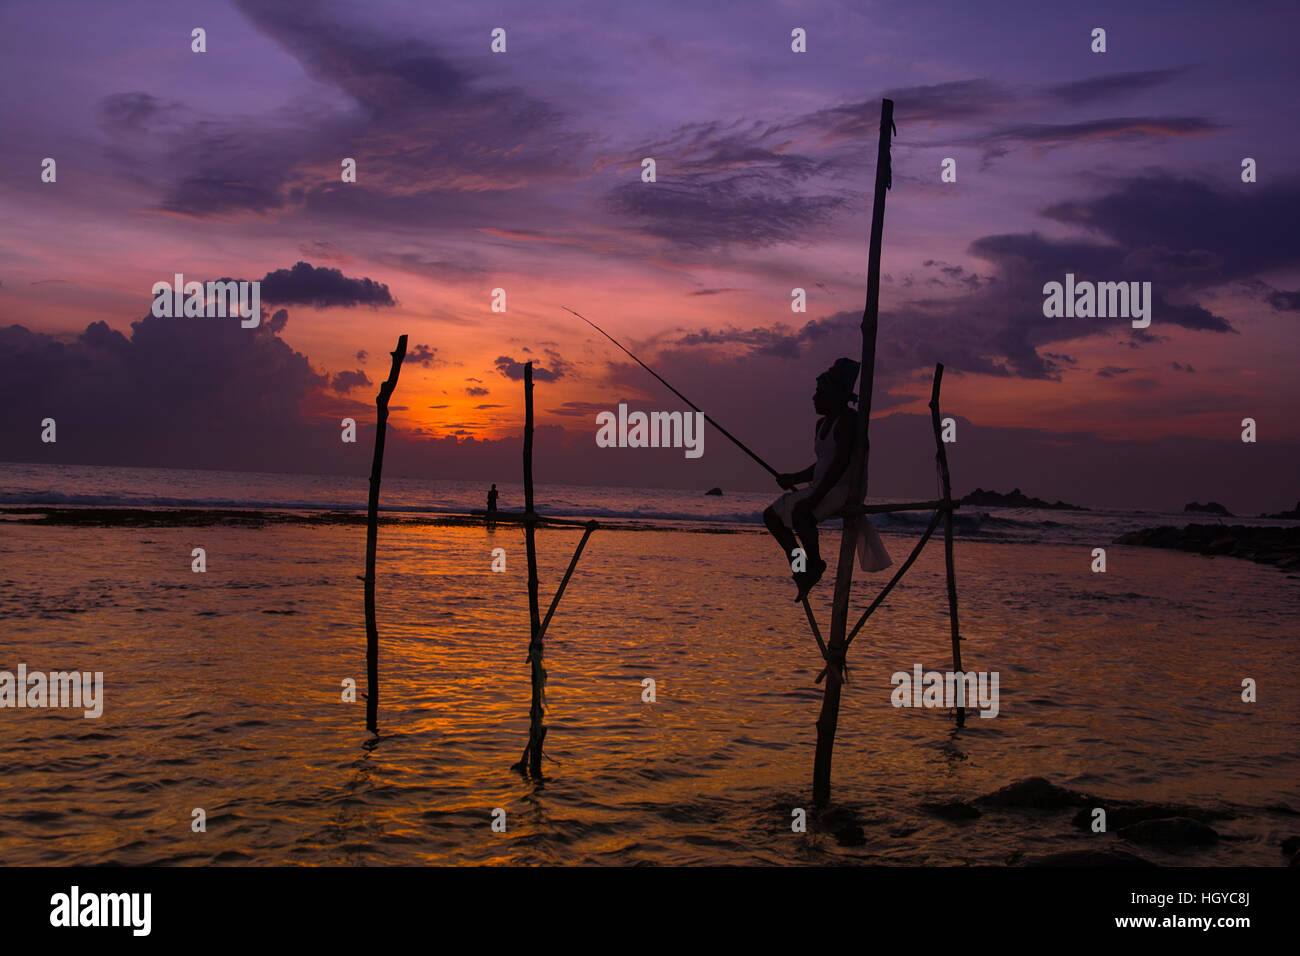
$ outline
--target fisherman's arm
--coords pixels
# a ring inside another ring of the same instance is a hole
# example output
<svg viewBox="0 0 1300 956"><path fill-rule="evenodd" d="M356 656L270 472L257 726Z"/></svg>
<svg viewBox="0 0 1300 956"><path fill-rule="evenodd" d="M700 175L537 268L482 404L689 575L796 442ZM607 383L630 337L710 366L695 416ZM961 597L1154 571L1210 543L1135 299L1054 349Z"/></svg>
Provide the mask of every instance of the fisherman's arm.
<svg viewBox="0 0 1300 956"><path fill-rule="evenodd" d="M801 471L794 473L782 473L777 478L778 485L783 488L788 489L798 483L811 481L815 471L815 464Z"/></svg>

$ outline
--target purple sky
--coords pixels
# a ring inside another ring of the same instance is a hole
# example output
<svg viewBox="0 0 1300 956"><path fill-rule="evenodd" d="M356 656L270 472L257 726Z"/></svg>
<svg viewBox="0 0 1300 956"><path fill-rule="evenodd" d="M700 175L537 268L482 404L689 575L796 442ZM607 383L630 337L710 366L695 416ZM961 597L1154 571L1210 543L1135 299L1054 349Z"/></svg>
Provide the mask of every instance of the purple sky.
<svg viewBox="0 0 1300 956"><path fill-rule="evenodd" d="M779 468L799 469L810 460L812 380L839 354L857 355L880 97L896 100L895 183L887 204L871 477L873 495L929 493L933 444L923 412L934 362L945 362L944 410L961 421L950 455L957 492L984 485L1099 505L1166 507L1212 497L1239 511L1281 510L1300 497L1296 367L1300 363L1295 4L1056 4L620 3L55 3L0 6L0 206L0 459L265 470L367 472L370 442L339 443L339 418L373 421L373 399L398 333L409 333L413 352L394 400L391 470L430 477L517 478L521 362L534 359L539 371L539 480L767 488L767 476L709 432L705 455L595 448L595 412L622 402L665 411L681 404L559 306L574 308L599 322ZM248 331L235 320L147 318L152 284L176 274L263 280L264 325ZM1071 272L1091 281L1151 281L1155 297L1151 327L1135 331L1125 319L1044 319L1042 286ZM58 420L58 445L41 444L39 421ZM807 289L807 314L790 312L791 288ZM1242 418L1258 420L1259 442L1240 442ZM1089 52L1092 28L1107 29L1107 53ZM357 159L357 183L339 181L342 158ZM792 28L807 30L808 53L790 52ZM507 30L507 53L489 51L492 28ZM207 53L190 52L192 28L207 30ZM1258 161L1258 183L1240 181L1245 156ZM56 158L57 183L40 181L42 158ZM491 289L507 290L507 313L490 311ZM944 157L957 160L957 183L939 181ZM658 182L640 182L645 156L656 159Z"/></svg>

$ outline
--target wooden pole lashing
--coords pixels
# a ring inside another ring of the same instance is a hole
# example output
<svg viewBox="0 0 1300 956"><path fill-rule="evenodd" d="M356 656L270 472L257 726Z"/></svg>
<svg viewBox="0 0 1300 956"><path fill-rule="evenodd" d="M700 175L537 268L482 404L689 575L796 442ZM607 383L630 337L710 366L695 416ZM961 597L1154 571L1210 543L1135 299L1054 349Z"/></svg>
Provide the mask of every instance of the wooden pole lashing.
<svg viewBox="0 0 1300 956"><path fill-rule="evenodd" d="M399 336L396 349L392 353L392 364L388 378L382 384L376 400L377 408L376 433L368 499L365 584L364 599L367 637L367 730L376 733L379 695L378 658L378 636L376 620L375 592L377 538L377 514L390 398L396 387L407 347L407 334Z"/></svg>
<svg viewBox="0 0 1300 956"><path fill-rule="evenodd" d="M848 610L859 520L866 520L860 504L865 490L864 465L868 452L868 429L873 385L878 316L880 263L886 190L891 186L890 155L890 135L893 128L893 101L883 98L870 238L866 303L861 324L862 348L860 390L856 436L850 466L850 492L838 563L831 627L827 648L827 675L821 711L818 719L813 781L813 804L822 808L829 804L831 765L842 685Z"/></svg>

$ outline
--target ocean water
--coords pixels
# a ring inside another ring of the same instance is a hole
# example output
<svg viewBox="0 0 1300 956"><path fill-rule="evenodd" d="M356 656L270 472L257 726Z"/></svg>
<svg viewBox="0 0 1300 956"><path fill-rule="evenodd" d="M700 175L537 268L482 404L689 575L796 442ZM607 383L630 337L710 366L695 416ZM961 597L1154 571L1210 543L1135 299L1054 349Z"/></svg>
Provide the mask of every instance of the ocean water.
<svg viewBox="0 0 1300 956"><path fill-rule="evenodd" d="M819 863L1002 864L1064 849L1123 848L1165 865L1280 865L1279 840L1300 830L1299 614L1294 577L1244 561L1109 545L1112 532L1169 521L1142 515L989 512L957 536L956 558L965 668L1000 673L1000 714L956 728L949 711L892 707L892 673L951 664L941 547L931 545L852 646L834 757L833 800L859 817L867 842L843 847L827 832L792 833L791 810L809 805L820 661L777 547L752 525L766 497L538 486L551 514L641 514L647 530L595 532L547 634L547 779L537 784L510 770L526 743L528 703L526 562L521 529L397 524L380 527L378 617L381 640L380 735L365 732L365 704L340 701L345 678L365 687L361 524L178 527L47 526L28 520L0 521L0 669L103 671L106 704L99 720L62 710L0 709L0 858L11 864L401 863L766 864ZM62 497L65 504L358 506L365 481L111 469L49 469L0 467L0 507ZM977 820L955 823L927 814L922 803L972 799L1030 775L1107 799L1167 801L1230 812L1214 847L1166 852L1071 826L1073 811L986 810ZM478 508L482 487L391 481L383 494L395 511ZM537 533L544 610L581 533L546 527ZM881 528L896 562L905 557L920 528L895 522ZM889 572L857 577L853 607L866 606ZM814 607L829 627L830 580L814 591ZM680 529L698 519L739 533L687 534ZM1108 573L1090 573L1091 546L1108 547ZM190 571L192 548L207 550L207 573ZM1258 701L1241 701L1242 679L1257 681ZM642 702L642 679L656 680L657 702ZM193 809L206 810L207 832L191 831ZM490 571L496 547L506 550L506 572ZM490 828L496 808L506 811L506 833ZM514 487L501 484L504 508L518 505Z"/></svg>
<svg viewBox="0 0 1300 956"><path fill-rule="evenodd" d="M236 508L305 511L365 511L368 489L367 477L267 474L189 470L0 463L0 508L42 505L77 507L144 508ZM623 523L678 529L752 530L761 525L762 510L780 493L776 488L769 492L729 491L719 497L696 491L643 488L611 488L538 483L536 487L538 510L555 517L613 519ZM956 534L981 539L1104 545L1121 533L1157 524L1182 524L1188 516L1102 510L1081 512L971 507L957 511ZM388 477L383 480L380 511L413 515L464 514L484 508L489 483ZM871 517L881 532L924 530L929 513L893 513ZM523 484L498 481L502 511L523 509ZM939 497L938 489L918 494L920 500ZM1259 520L1251 523L1290 525L1297 522ZM1195 519L1202 522L1220 520L1202 514ZM871 497L872 503L901 501Z"/></svg>

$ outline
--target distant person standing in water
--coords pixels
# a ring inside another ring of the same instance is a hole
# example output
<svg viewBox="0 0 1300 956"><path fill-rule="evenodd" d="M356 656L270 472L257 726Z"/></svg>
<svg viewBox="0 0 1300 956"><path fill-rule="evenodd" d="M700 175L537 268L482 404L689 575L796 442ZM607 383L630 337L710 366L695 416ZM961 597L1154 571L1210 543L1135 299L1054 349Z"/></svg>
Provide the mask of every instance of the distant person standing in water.
<svg viewBox="0 0 1300 956"><path fill-rule="evenodd" d="M487 495L487 524L488 528L494 528L496 521L498 493L495 483L493 483Z"/></svg>
<svg viewBox="0 0 1300 956"><path fill-rule="evenodd" d="M849 358L840 358L825 372L818 376L813 402L815 411L822 416L816 423L814 438L815 463L798 473L782 473L777 480L782 488L790 489L765 510L763 517L768 528L781 545L787 562L791 561L793 551L802 543L807 569L793 574L798 590L796 601L804 599L821 578L827 566L820 554L818 524L840 512L849 502L851 478L849 468L856 436L858 412L849 405L858 399L853 390L861 364ZM871 523L864 519L859 525L858 556L862 569L868 571L880 570L892 563ZM810 482L808 487L793 491L793 486L801 482ZM866 483L864 479L862 489L865 497Z"/></svg>

